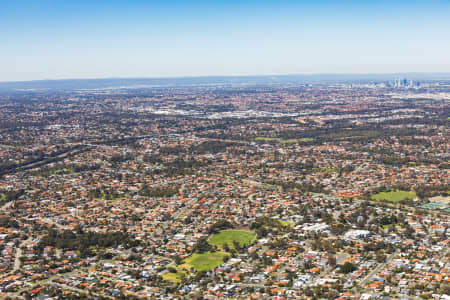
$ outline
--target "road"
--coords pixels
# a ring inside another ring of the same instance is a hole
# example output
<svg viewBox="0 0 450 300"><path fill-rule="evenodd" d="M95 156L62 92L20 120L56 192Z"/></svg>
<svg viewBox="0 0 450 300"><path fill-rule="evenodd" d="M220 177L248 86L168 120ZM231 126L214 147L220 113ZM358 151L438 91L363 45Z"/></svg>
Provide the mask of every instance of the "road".
<svg viewBox="0 0 450 300"><path fill-rule="evenodd" d="M18 172L27 170L38 167L41 167L50 163L64 159L69 157L75 155L82 153L82 152L90 150L89 146L84 148L77 149L73 149L67 150L67 151L57 155L51 157L47 157L40 159L37 161L26 162L19 166L0 172L0 176L2 175L9 174L13 174Z"/></svg>
<svg viewBox="0 0 450 300"><path fill-rule="evenodd" d="M16 252L13 266L12 270L2 275L2 277L6 277L14 273L19 270L20 266L20 259L22 256L22 251L21 247L22 247L26 244L32 241L32 238L30 237L26 240L21 242L17 248L16 247Z"/></svg>
<svg viewBox="0 0 450 300"><path fill-rule="evenodd" d="M394 253L390 254L388 258L384 261L386 262L381 263L372 271L360 282L359 286L363 286L368 282L383 268L389 263L390 263L395 256L397 253L398 255L399 250L397 249Z"/></svg>
<svg viewBox="0 0 450 300"><path fill-rule="evenodd" d="M165 231L168 226L188 211L190 211L192 206L197 203L197 200L193 200L189 201L189 203L186 203L186 205L178 210L172 215L170 219L165 222L157 229L156 234L160 235ZM183 183L180 189L182 191L184 191L185 187L185 183L184 185Z"/></svg>
<svg viewBox="0 0 450 300"><path fill-rule="evenodd" d="M103 298L114 299L114 297L107 295L100 294L87 290L74 287L60 283L54 281L62 276L67 277L80 272L79 268L68 273L58 274L45 279L40 281L35 282L33 285L29 285L18 290L9 296L13 298L18 298L25 299L20 294L27 290L31 290L37 287L42 286L50 285L57 286L63 289L84 294L88 294L89 293L94 296L99 298ZM82 270L85 271L87 270Z"/></svg>
<svg viewBox="0 0 450 300"><path fill-rule="evenodd" d="M338 254L336 258L336 266L334 266L327 265L324 270L311 281L306 285L314 285L315 282L320 279L328 275L331 271L335 269L337 265L343 264L345 260L347 260L350 255L346 253L340 253L342 254Z"/></svg>
<svg viewBox="0 0 450 300"><path fill-rule="evenodd" d="M21 242L18 247L17 250L14 263L13 268L11 272L12 273L16 272L20 267L20 259L22 255L22 251L21 247L22 247L26 244L31 242L32 240L32 238L30 237L26 240Z"/></svg>
<svg viewBox="0 0 450 300"><path fill-rule="evenodd" d="M5 211L12 206L13 202L14 201L11 201L4 204L4 205L0 207L0 211L3 211L1 212Z"/></svg>
<svg viewBox="0 0 450 300"><path fill-rule="evenodd" d="M336 264L339 265L344 263L346 259L347 260L350 256L350 255L346 253L340 253L342 254L338 254L336 258Z"/></svg>
<svg viewBox="0 0 450 300"><path fill-rule="evenodd" d="M81 153L90 150L94 147L101 145L105 145L127 141L130 141L148 138L155 138L167 136L174 136L180 134L189 133L189 131L185 131L177 133L162 134L140 135L142 136L129 137L120 139L100 141L89 143L67 143L62 145L70 145L75 147L64 152L51 157L47 157L34 161L25 162L22 164L13 168L0 172L0 176L7 174L13 174L21 171L25 171L33 168L40 167L44 166L50 163L64 159Z"/></svg>
<svg viewBox="0 0 450 300"><path fill-rule="evenodd" d="M91 291L77 288L64 284L54 282L52 279L48 284L52 285L57 286L63 289L69 290L80 293L81 294L86 294L90 293L90 295L92 295L96 297L101 298L115 299L114 297L107 295L103 294L101 295Z"/></svg>
<svg viewBox="0 0 450 300"><path fill-rule="evenodd" d="M48 218L42 218L40 221L44 223L45 223L56 226L57 228L66 230L73 229L71 228L73 227L69 226L62 225Z"/></svg>

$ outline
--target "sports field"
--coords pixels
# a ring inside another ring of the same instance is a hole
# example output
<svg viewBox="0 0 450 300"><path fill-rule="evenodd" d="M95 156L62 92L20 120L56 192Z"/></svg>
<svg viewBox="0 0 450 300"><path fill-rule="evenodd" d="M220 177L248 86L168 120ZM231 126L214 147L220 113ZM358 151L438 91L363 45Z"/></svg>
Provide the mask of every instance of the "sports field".
<svg viewBox="0 0 450 300"><path fill-rule="evenodd" d="M210 237L208 241L211 245L215 245L221 247L226 243L231 248L233 248L233 241L238 242L240 246L251 243L256 237L255 233L251 231L241 230L224 230Z"/></svg>
<svg viewBox="0 0 450 300"><path fill-rule="evenodd" d="M417 197L415 193L407 191L403 191L397 190L398 191L383 192L376 194L372 195L370 199L382 201L387 201L395 203L407 199L414 199Z"/></svg>
<svg viewBox="0 0 450 300"><path fill-rule="evenodd" d="M181 277L182 279L183 273L186 277L186 273L182 271L177 271L177 273L173 273L169 272L162 274L163 281L164 280L172 282L177 283L181 282Z"/></svg>
<svg viewBox="0 0 450 300"><path fill-rule="evenodd" d="M178 266L178 269L189 269L192 267L198 271L207 271L213 269L218 266L222 264L225 256L228 256L228 254L223 252L206 252L202 253L195 253L191 256L185 259L184 264Z"/></svg>

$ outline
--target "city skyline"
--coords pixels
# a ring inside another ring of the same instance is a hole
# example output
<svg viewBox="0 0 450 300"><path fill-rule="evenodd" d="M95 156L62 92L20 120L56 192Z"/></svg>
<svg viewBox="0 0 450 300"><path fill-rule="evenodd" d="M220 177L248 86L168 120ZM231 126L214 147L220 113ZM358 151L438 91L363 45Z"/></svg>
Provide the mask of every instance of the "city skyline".
<svg viewBox="0 0 450 300"><path fill-rule="evenodd" d="M9 29L2 32L3 43L1 60L0 81L21 81L47 79L90 78L115 78L268 75L273 74L348 74L423 72L448 72L450 68L450 41L444 37L450 35L450 3L443 1L345 1L203 1L94 1L61 2L55 1L16 1L0 4L0 26Z"/></svg>

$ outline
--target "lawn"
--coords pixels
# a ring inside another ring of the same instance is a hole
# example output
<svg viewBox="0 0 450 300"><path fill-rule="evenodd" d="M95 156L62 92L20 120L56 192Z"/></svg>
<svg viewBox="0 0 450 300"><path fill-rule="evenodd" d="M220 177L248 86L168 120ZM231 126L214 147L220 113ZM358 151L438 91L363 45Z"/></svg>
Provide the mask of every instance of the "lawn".
<svg viewBox="0 0 450 300"><path fill-rule="evenodd" d="M255 140L258 141L264 141L268 142L273 141L277 141L281 140L279 138L263 137L256 137Z"/></svg>
<svg viewBox="0 0 450 300"><path fill-rule="evenodd" d="M311 138L301 138L299 139L289 139L285 140L279 139L280 142L283 143L287 144L291 143L306 142L314 140Z"/></svg>
<svg viewBox="0 0 450 300"><path fill-rule="evenodd" d="M50 174L54 175L69 174L73 174L74 172L74 170L72 169L65 168L63 169L58 169L50 171Z"/></svg>
<svg viewBox="0 0 450 300"><path fill-rule="evenodd" d="M336 170L333 168L312 168L313 171L320 172L333 172Z"/></svg>
<svg viewBox="0 0 450 300"><path fill-rule="evenodd" d="M385 224L387 225L382 225L384 229L388 229L394 226L394 224Z"/></svg>
<svg viewBox="0 0 450 300"><path fill-rule="evenodd" d="M181 282L181 278L183 275L183 273L186 277L186 273L182 271L178 271L175 273L168 272L163 274L162 275L163 280L169 281L175 283L179 283Z"/></svg>
<svg viewBox="0 0 450 300"><path fill-rule="evenodd" d="M284 226L292 227L296 224L294 222L290 221L283 220L279 220L280 223Z"/></svg>
<svg viewBox="0 0 450 300"><path fill-rule="evenodd" d="M210 237L208 241L211 245L215 245L221 248L226 242L230 248L233 248L233 241L238 242L240 246L251 243L256 237L255 233L251 231L241 230L224 230Z"/></svg>
<svg viewBox="0 0 450 300"><path fill-rule="evenodd" d="M206 252L202 253L195 253L191 256L185 259L184 264L178 266L178 269L189 269L192 267L199 271L207 271L213 269L218 266L222 264L224 257L228 256L228 254L223 252Z"/></svg>
<svg viewBox="0 0 450 300"><path fill-rule="evenodd" d="M382 192L371 196L371 199L381 201L398 202L407 199L412 199L416 198L416 194L412 192L407 191L403 191L397 190L398 191Z"/></svg>

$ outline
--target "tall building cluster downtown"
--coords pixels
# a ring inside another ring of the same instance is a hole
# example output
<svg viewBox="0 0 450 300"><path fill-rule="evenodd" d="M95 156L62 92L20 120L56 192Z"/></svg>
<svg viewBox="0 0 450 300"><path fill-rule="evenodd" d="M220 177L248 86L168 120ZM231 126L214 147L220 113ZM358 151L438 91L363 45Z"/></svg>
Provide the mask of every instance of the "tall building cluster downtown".
<svg viewBox="0 0 450 300"><path fill-rule="evenodd" d="M409 80L405 78L403 79L397 79L389 84L393 87L396 88L405 88L420 87L420 82L418 81Z"/></svg>

